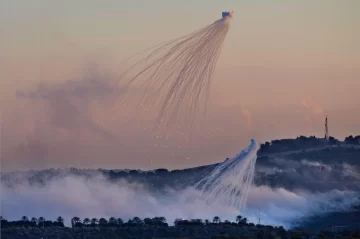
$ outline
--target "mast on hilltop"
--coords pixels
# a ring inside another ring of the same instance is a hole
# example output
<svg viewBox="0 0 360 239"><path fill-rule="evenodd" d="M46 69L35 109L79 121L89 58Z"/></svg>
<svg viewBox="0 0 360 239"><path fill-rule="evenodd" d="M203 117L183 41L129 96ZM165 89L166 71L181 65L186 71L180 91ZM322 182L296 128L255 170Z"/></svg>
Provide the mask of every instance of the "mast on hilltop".
<svg viewBox="0 0 360 239"><path fill-rule="evenodd" d="M326 115L325 122L325 138L328 142L329 138L328 127L328 122L327 117Z"/></svg>

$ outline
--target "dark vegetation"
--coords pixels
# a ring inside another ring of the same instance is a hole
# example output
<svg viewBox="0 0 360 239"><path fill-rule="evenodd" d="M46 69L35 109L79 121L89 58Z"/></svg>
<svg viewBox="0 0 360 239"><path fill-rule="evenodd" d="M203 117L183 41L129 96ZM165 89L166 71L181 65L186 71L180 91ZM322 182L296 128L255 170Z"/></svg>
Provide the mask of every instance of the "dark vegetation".
<svg viewBox="0 0 360 239"><path fill-rule="evenodd" d="M215 239L219 238L242 239L252 238L256 239L299 238L360 238L360 230L349 230L340 227L335 233L328 230L315 234L301 229L288 231L281 227L248 223L246 218L239 215L236 217L235 222L223 221L216 215L211 221L199 219L184 220L176 219L173 226L168 226L164 217L146 218L142 220L137 216L125 222L120 218L112 217L108 219L102 218L86 218L82 220L78 217L71 218L71 227L64 226L64 219L60 216L54 221L45 220L43 217L30 219L25 216L18 221L8 221L1 217L1 239L33 239L37 238L56 239L95 239L146 238L208 238Z"/></svg>
<svg viewBox="0 0 360 239"><path fill-rule="evenodd" d="M89 239L96 238L176 238L284 238L289 233L282 227L277 227L261 225L256 225L247 222L247 219L240 216L236 217L235 222L226 221L222 222L218 216L215 216L212 221L199 219L184 220L178 219L174 221L174 226L168 226L164 217L147 218L143 219L136 217L125 222L120 218L112 217L108 219L102 218L86 218L82 220L78 217L71 218L71 227L64 227L64 218L58 217L56 221L49 221L42 217L38 219L34 218L30 219L25 216L18 221L11 221L1 218L1 239L20 239L45 238L49 239L53 238L80 239L85 238Z"/></svg>
<svg viewBox="0 0 360 239"><path fill-rule="evenodd" d="M348 144L359 145L360 143L360 135L353 137L352 135L347 137L346 137L344 142Z"/></svg>
<svg viewBox="0 0 360 239"><path fill-rule="evenodd" d="M259 152L261 154L265 154L282 153L288 151L305 150L310 148L323 147L331 145L345 145L349 146L354 145L360 145L360 135L354 137L350 136L346 137L343 142L335 138L330 136L328 141L323 138L317 138L314 136L307 137L305 136L300 136L295 139L287 139L273 140L269 142L265 142L264 144L261 144Z"/></svg>
<svg viewBox="0 0 360 239"><path fill-rule="evenodd" d="M301 222L299 226L293 227L300 230L304 228L312 228L313 231L320 231L326 228L343 227L350 231L355 231L360 229L360 205L358 206L354 206L353 209L346 212L334 212L321 215L312 216L308 220Z"/></svg>

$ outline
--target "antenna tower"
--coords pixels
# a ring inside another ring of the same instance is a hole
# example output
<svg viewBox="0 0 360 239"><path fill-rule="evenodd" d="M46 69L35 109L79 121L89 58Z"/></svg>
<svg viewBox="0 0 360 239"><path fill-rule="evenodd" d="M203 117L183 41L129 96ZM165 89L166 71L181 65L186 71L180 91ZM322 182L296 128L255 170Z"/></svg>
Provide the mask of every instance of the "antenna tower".
<svg viewBox="0 0 360 239"><path fill-rule="evenodd" d="M1 115L0 118L0 172L2 168L3 152L3 115Z"/></svg>
<svg viewBox="0 0 360 239"><path fill-rule="evenodd" d="M328 126L328 122L327 117L326 115L325 122L325 139L328 140L329 140Z"/></svg>

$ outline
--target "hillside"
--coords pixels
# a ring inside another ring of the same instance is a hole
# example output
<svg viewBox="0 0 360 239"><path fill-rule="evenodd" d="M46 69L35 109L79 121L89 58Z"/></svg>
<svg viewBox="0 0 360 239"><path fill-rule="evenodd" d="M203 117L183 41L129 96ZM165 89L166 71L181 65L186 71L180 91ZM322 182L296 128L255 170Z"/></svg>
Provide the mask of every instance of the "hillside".
<svg viewBox="0 0 360 239"><path fill-rule="evenodd" d="M328 190L333 188L340 189L348 189L357 190L360 186L359 182L360 178L360 144L351 144L346 140L342 142L336 140L336 144L326 144L323 139L318 139L314 137L307 138L303 136L294 139L275 140L261 145L258 155L256 166L256 172L254 182L257 186L269 186L273 188L283 188L291 190L303 188L312 191L319 191ZM93 176L99 173L111 181L115 181L124 179L130 182L138 182L159 190L163 188L168 187L180 189L192 185L211 172L218 165L216 164L202 166L178 170L157 169L149 171L122 169L76 169L78 168L58 169L32 170L24 172L1 173L1 177L2 183L8 186L26 181L32 184L44 184L50 180L55 180L70 175L80 176L88 178ZM358 135L356 139L360 138Z"/></svg>
<svg viewBox="0 0 360 239"><path fill-rule="evenodd" d="M347 197L340 192L350 192L353 197L351 203L360 202L360 150L359 137L347 137L344 142L331 138L328 143L322 139L301 136L296 139L290 139L276 140L262 144L257 154L256 170L254 178L254 186L270 188L272 190L285 190L289 192L305 192L316 195L329 193L335 191L339 195L326 202L327 208L331 204L340 205L344 204L343 208L331 206L331 215L338 215L332 217L332 221L323 219L327 212L320 215L309 215L307 219L303 217L292 224L314 229L326 228L337 223L350 224L351 220L356 225L360 226L360 222L352 220L359 213L348 208ZM34 170L22 172L1 173L1 183L4 188L15 188L19 185L39 186L48 184L55 181L69 177L80 177L88 180L100 176L115 184L119 184L123 181L139 184L146 188L154 196L163 196L169 193L169 189L177 191L188 188L212 172L218 164L214 164L179 170L156 169L149 171L122 169L79 169L73 168L59 169ZM346 223L346 217L350 220ZM342 219L336 221L337 217ZM263 203L267 203L266 199Z"/></svg>

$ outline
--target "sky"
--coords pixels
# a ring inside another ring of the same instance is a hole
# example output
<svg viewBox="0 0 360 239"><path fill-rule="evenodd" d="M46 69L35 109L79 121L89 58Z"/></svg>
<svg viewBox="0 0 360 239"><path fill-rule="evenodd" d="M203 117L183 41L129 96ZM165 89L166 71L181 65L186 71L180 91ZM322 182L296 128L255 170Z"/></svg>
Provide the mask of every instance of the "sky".
<svg viewBox="0 0 360 239"><path fill-rule="evenodd" d="M96 0L59 1L53 2L42 0L27 1L15 0L2 0L0 4L0 104L2 125L2 152L1 171L8 171L32 169L73 167L88 168L130 168L143 169L164 168L175 169L214 163L235 155L254 138L259 142L282 138L292 138L300 135L324 137L324 116L328 115L330 135L342 139L347 136L360 134L360 44L360 2L356 0L324 0L312 1L256 0L250 1L240 0L216 1L212 0L182 1L156 0L150 1ZM124 68L122 60L152 45L184 35L211 23L219 18L223 10L235 10L234 16L215 71L211 92L210 109L205 125L195 133L190 144L184 134L184 128L178 127L165 136L152 131L151 126L152 112L148 112L139 117L131 106L117 105L113 111L106 100L110 82L116 81Z"/></svg>

